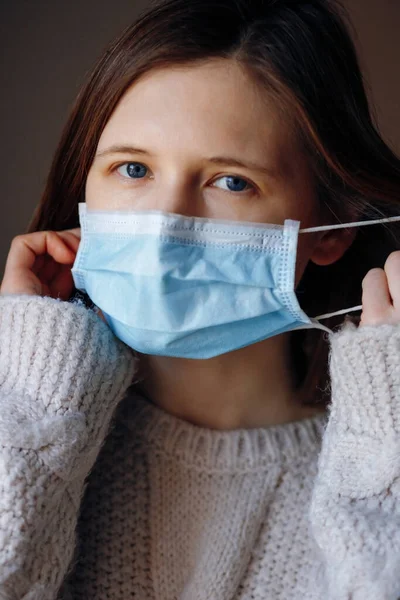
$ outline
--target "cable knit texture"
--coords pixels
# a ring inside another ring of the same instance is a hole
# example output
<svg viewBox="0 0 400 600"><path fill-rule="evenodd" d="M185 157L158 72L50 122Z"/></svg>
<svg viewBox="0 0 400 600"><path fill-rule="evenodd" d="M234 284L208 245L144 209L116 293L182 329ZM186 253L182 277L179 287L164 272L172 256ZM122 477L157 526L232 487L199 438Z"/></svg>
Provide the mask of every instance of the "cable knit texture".
<svg viewBox="0 0 400 600"><path fill-rule="evenodd" d="M95 314L80 304L33 296L4 296L0 298L0 600L248 600L397 600L400 596L400 326L355 327L351 322L331 336L332 401L326 414L288 424L249 430L221 431L198 427L165 412L135 391L136 357Z"/></svg>
<svg viewBox="0 0 400 600"><path fill-rule="evenodd" d="M82 306L48 298L8 295L0 298L0 600L51 600L55 598L72 558L76 539L76 524L85 478L95 461L106 435L111 418L117 404L131 383L135 370L134 354L117 339L95 313Z"/></svg>

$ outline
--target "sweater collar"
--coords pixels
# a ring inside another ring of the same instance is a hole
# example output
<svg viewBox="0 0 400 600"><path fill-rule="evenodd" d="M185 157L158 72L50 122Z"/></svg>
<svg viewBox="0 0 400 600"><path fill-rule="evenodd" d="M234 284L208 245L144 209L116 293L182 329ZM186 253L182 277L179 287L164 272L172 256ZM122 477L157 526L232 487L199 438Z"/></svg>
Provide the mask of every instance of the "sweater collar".
<svg viewBox="0 0 400 600"><path fill-rule="evenodd" d="M273 426L249 429L217 430L198 426L173 415L151 402L131 386L118 408L117 421L130 429L139 443L150 446L154 451L158 451L195 468L222 471L243 469L247 470L270 465L274 463L290 463L308 460L319 451L323 434L327 421L327 412L301 420Z"/></svg>

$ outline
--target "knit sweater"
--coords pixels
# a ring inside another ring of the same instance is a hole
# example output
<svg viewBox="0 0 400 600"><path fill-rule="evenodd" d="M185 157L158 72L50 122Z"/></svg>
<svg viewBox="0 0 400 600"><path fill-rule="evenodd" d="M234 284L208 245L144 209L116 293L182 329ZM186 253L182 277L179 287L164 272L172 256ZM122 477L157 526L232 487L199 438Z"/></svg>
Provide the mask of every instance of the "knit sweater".
<svg viewBox="0 0 400 600"><path fill-rule="evenodd" d="M116 338L95 312L80 304L42 297L9 295L0 298L0 600L260 600L397 600L400 592L400 327L391 325L356 327L350 322L330 337L331 401L327 413L299 421L262 428L222 431L199 427L165 412L135 391L136 359L131 349Z"/></svg>

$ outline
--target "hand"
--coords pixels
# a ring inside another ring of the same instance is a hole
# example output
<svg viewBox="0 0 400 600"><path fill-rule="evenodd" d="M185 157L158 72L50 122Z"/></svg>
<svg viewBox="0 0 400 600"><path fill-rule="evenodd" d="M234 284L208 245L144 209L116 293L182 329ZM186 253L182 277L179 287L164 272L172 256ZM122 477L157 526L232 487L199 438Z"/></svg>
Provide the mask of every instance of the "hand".
<svg viewBox="0 0 400 600"><path fill-rule="evenodd" d="M390 254L386 261L383 269L379 268L374 268L368 272L363 281L363 288L362 301L363 309L361 317L360 326L386 324L400 324L400 251L395 251Z"/></svg>
<svg viewBox="0 0 400 600"><path fill-rule="evenodd" d="M71 268L75 260L80 242L80 228L62 231L40 231L16 236L12 241L6 264L3 280L0 289L0 295L13 294L41 295L68 300L73 288L73 280L71 272Z"/></svg>

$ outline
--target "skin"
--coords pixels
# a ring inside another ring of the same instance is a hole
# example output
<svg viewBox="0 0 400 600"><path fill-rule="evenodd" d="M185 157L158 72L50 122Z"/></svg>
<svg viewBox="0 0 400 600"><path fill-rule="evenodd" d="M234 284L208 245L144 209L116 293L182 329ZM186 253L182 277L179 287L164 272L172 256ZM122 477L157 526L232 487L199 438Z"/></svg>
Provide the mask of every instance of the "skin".
<svg viewBox="0 0 400 600"><path fill-rule="evenodd" d="M203 217L282 224L286 218L298 219L306 227L326 222L315 197L314 184L307 160L295 143L287 126L267 101L266 94L256 87L236 62L217 60L185 68L152 71L132 85L120 102L102 133L86 185L87 209L140 210L154 209ZM198 425L217 429L250 428L282 423L310 416L321 409L302 408L294 391L293 370L289 348L290 334L283 334L211 359L199 360L142 355L143 391L151 401L173 414ZM300 235L296 279L297 284L310 258L322 265L335 262L352 242L348 233L336 232L332 234ZM225 165L212 163L209 158L217 156L232 157L239 161L252 162L272 171L273 175L250 168L235 166L230 159ZM226 176L242 177L251 185L242 192L228 191ZM134 146L142 152L106 153L114 145ZM130 176L126 165L133 162L145 166L139 178Z"/></svg>
<svg viewBox="0 0 400 600"><path fill-rule="evenodd" d="M87 179L86 200L89 208L116 209L158 209L198 216L282 224L285 218L299 219L303 227L329 223L316 201L307 161L290 137L286 124L281 121L261 90L257 89L236 64L225 61L213 61L200 66L151 72L130 88L116 109L101 136L98 147L99 152L114 144L127 144L146 149L150 154L115 154L95 159ZM292 382L293 367L289 350L289 334L283 334L209 360L192 360L142 355L143 391L151 401L173 414L198 425L220 429L259 427L288 422L311 416L311 409L301 409ZM80 228L61 231L42 231L16 236L12 241L0 290L0 295L18 294L47 296L67 300L73 288L71 271L80 243ZM370 269L363 281L361 327L400 324L400 252L392 252L382 269ZM300 235L297 255L296 284L300 279L309 260L325 266L339 259L352 242L353 230L336 230L322 233ZM271 178L247 168L211 163L209 157L222 155L257 162L274 169L279 177ZM124 167L112 172L112 167L124 162L144 162L150 170L146 178L130 180ZM243 177L255 186L257 193L225 191L227 180L221 178L231 175Z"/></svg>

